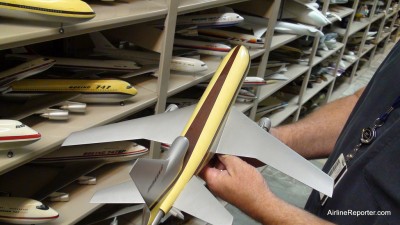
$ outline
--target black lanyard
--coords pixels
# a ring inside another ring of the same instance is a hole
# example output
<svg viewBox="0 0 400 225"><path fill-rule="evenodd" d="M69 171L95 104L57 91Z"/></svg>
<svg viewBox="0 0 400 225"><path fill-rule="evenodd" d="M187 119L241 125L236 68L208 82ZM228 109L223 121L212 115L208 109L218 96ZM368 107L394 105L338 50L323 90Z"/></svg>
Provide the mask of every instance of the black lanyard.
<svg viewBox="0 0 400 225"><path fill-rule="evenodd" d="M368 145L372 143L376 138L377 135L376 130L382 126L384 125L392 111L393 111L399 107L400 107L400 96L398 96L394 102L388 110L375 120L372 126L362 129L361 134L360 143L355 146L351 152L346 155L346 162L347 162L351 161L362 146L363 145Z"/></svg>

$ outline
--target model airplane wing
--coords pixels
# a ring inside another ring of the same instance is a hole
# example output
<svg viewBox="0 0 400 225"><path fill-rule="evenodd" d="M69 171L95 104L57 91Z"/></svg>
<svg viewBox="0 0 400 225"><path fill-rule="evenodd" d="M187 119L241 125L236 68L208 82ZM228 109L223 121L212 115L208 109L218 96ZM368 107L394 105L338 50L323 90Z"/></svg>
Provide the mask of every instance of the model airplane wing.
<svg viewBox="0 0 400 225"><path fill-rule="evenodd" d="M222 134L216 153L223 154L228 154L257 159L270 166L321 192L325 193L330 196L332 195L333 180L319 169L268 133L266 132L242 113L233 108L229 116Z"/></svg>
<svg viewBox="0 0 400 225"><path fill-rule="evenodd" d="M324 173L295 152L259 127L254 121L252 121L243 114L233 108L228 118L219 144L217 149L217 153L235 155L244 157L255 158L275 168L313 188L330 196L332 193L333 184L331 179ZM189 118L195 106L191 106L174 111L108 125L77 132L72 134L64 141L63 146L106 142L139 139L147 139L170 144L179 136L180 132L184 127L185 123Z"/></svg>
<svg viewBox="0 0 400 225"><path fill-rule="evenodd" d="M173 205L175 209L182 211L205 221L210 224L231 225L233 220L232 216L207 189L202 181L194 175ZM91 200L91 203L103 203L126 204L130 204L134 203L138 204L145 203L136 186L132 180L97 191Z"/></svg>
<svg viewBox="0 0 400 225"><path fill-rule="evenodd" d="M219 202L210 192L204 185L204 183L200 179L195 176L193 176L179 196L175 202L173 206L177 209L185 212L200 219L201 219L210 224L231 225L233 221L233 217Z"/></svg>
<svg viewBox="0 0 400 225"><path fill-rule="evenodd" d="M170 144L179 136L186 123L194 109L195 106L190 106L178 110L141 118L93 128L73 133L64 141L63 146L110 142L123 140L146 139L160 142Z"/></svg>

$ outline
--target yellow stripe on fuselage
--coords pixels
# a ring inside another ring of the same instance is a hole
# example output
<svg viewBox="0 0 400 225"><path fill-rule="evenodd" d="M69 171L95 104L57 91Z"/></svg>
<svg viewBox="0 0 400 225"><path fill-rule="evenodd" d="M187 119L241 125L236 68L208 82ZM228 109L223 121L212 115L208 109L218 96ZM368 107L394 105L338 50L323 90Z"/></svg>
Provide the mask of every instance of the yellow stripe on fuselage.
<svg viewBox="0 0 400 225"><path fill-rule="evenodd" d="M92 80L88 79L84 80L78 79L24 79L15 82L11 84L12 91L19 92L68 92L91 93L116 93L132 95L136 95L137 91L134 87L127 82L122 80L114 79L100 79Z"/></svg>
<svg viewBox="0 0 400 225"><path fill-rule="evenodd" d="M245 76L250 62L250 58L247 49L241 45L231 50L228 55L224 58L205 91L186 126L181 135L189 139L189 147L182 172L170 189L151 211L150 219L148 224L151 224L160 208L166 214L170 209L178 196L195 173L199 171L199 167L203 165L203 161L207 158L210 153L210 149L224 121L235 98Z"/></svg>

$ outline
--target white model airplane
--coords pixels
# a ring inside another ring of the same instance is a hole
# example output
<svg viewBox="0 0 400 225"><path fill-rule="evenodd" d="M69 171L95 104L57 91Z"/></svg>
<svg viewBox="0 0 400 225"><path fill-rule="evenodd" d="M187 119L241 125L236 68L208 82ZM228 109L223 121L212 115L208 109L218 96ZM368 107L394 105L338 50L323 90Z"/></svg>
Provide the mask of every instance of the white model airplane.
<svg viewBox="0 0 400 225"><path fill-rule="evenodd" d="M7 70L3 71L0 72L0 92L5 91L9 86L12 82L23 79L28 77L42 72L48 69L54 65L56 60L47 58L42 58L35 57L35 58L28 61L12 68Z"/></svg>
<svg viewBox="0 0 400 225"><path fill-rule="evenodd" d="M188 15L182 15L177 17L176 25L179 27L180 26L193 26L199 28L211 28L222 27L233 26L243 21L245 19L237 13L233 13L229 12L227 13L214 13L210 14Z"/></svg>
<svg viewBox="0 0 400 225"><path fill-rule="evenodd" d="M143 218L143 224L158 224L167 214L182 216L181 210L212 224L231 225L233 218L229 213L205 187L203 183L196 176L208 162L214 153L236 155L243 157L255 158L287 174L321 192L331 196L333 189L333 181L329 176L262 129L256 123L232 106L246 74L250 63L250 56L247 49L242 46L236 46L224 58L196 107L187 107L169 112L94 128L73 133L64 141L63 146L78 145L136 139L148 139L163 143L172 144L166 159L137 159L130 173L132 180L97 192L90 202L97 203L146 203Z"/></svg>
<svg viewBox="0 0 400 225"><path fill-rule="evenodd" d="M32 20L38 21L53 22L61 23L60 33L64 32L62 25L65 23L76 23L85 21L94 18L96 14L92 9L86 2L79 0L55 0L51 1L33 0L25 1L27 0L0 0L0 16L27 20L31 21Z"/></svg>
<svg viewBox="0 0 400 225"><path fill-rule="evenodd" d="M115 47L99 32L94 33L90 33L90 37L91 37L95 45L94 52L99 53L112 58L131 60L143 65L153 64L154 65L159 65L159 54L154 52L136 51L135 50L119 49ZM191 73L196 73L206 71L208 68L204 62L200 60L186 57L173 56L171 60L170 69L177 71Z"/></svg>
<svg viewBox="0 0 400 225"><path fill-rule="evenodd" d="M32 199L16 197L0 197L0 222L3 222L7 224L39 224L51 221L56 219L60 216L55 210L51 208L36 200Z"/></svg>
<svg viewBox="0 0 400 225"><path fill-rule="evenodd" d="M21 147L32 143L37 141L41 139L41 134L24 124L19 121L15 120L10 120L0 119L0 150L9 150L8 157L12 157L14 155L12 151L13 149Z"/></svg>
<svg viewBox="0 0 400 225"><path fill-rule="evenodd" d="M231 49L231 47L225 44L220 43L216 43L203 41L186 39L179 38L175 38L174 43L174 47L179 48L196 50L198 53L202 54L220 56L225 56Z"/></svg>
<svg viewBox="0 0 400 225"><path fill-rule="evenodd" d="M297 24L288 22L281 21L277 21L274 29L276 32L283 33L301 35L306 35L308 36L321 37L325 35L318 29L314 27L306 25L301 24Z"/></svg>
<svg viewBox="0 0 400 225"><path fill-rule="evenodd" d="M95 59L73 58L61 57L45 56L45 57L55 61L54 67L69 69L73 70L98 71L122 72L126 73L133 72L139 68L135 62L126 60L107 60ZM39 56L24 54L10 54L5 56L7 57L14 58L18 58L28 60Z"/></svg>
<svg viewBox="0 0 400 225"><path fill-rule="evenodd" d="M283 12L282 19L287 18L289 18L298 21L298 22L307 24L312 25L318 27L324 26L331 23L329 19L318 10L318 4L314 3L304 3L300 1L292 0L286 0L283 8Z"/></svg>
<svg viewBox="0 0 400 225"><path fill-rule="evenodd" d="M92 184L96 182L96 179L88 176L81 176L91 172L104 165L111 163L122 162L134 160L147 154L149 149L131 141L122 141L80 146L76 146L62 147L31 162L35 164L46 165L56 165L60 167L59 173L48 183L44 185L38 192L32 195L36 199L42 200L55 191L57 191L76 180L82 184Z"/></svg>

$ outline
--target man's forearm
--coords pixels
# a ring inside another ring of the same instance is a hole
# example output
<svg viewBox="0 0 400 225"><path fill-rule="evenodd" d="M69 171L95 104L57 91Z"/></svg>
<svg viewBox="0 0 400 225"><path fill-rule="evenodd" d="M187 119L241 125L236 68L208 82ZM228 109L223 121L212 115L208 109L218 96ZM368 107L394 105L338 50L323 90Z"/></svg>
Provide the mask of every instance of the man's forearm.
<svg viewBox="0 0 400 225"><path fill-rule="evenodd" d="M292 225L292 224L301 225L311 224L316 225L324 225L333 224L328 221L322 219L302 209L296 207L287 203L270 193L267 200L263 201L264 204L256 208L260 211L254 213L252 217L260 222L265 225L269 224Z"/></svg>
<svg viewBox="0 0 400 225"><path fill-rule="evenodd" d="M337 139L345 124L351 112L363 91L364 87L353 95L342 98L325 105L297 122L292 124L286 125L272 129L271 133L277 137L286 144L305 158L319 158L328 156L332 151Z"/></svg>

